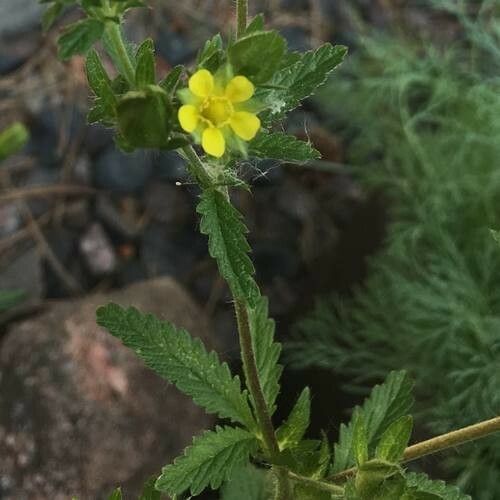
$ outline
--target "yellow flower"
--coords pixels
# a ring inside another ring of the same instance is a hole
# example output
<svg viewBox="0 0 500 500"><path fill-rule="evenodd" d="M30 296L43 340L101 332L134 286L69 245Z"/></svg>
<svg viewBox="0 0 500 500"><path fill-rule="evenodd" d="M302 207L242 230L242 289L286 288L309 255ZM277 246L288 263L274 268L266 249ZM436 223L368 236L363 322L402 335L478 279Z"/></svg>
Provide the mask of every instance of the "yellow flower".
<svg viewBox="0 0 500 500"><path fill-rule="evenodd" d="M181 126L187 133L193 133L200 142L205 152L210 155L219 158L225 154L227 141L231 139L231 133L245 141L250 141L255 137L261 126L261 122L255 113L247 111L244 104L251 99L255 91L254 85L245 76L235 76L225 85L205 69L200 69L189 80L189 91L183 94L185 104L178 110L178 118Z"/></svg>

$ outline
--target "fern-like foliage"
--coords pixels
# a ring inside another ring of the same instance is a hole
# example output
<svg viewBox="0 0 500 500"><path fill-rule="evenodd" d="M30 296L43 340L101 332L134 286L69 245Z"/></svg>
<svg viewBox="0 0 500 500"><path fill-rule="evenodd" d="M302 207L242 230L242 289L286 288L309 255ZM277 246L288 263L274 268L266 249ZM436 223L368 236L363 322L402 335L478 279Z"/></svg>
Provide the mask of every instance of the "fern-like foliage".
<svg viewBox="0 0 500 500"><path fill-rule="evenodd" d="M194 339L184 330L175 328L172 324L160 320L150 314L144 314L133 308L125 309L113 303L97 309L97 322L134 351L146 364L160 375L176 385L178 389L191 397L195 403L203 407L209 412L242 424L251 429L256 428L249 405L247 391L242 391L239 377L231 375L228 365L220 362L216 353L206 351L200 339Z"/></svg>
<svg viewBox="0 0 500 500"><path fill-rule="evenodd" d="M367 187L385 191L391 201L391 221L384 249L370 260L370 276L348 301L337 296L320 302L315 311L298 326L290 357L296 366L317 365L333 369L351 379L358 388L383 378L389 370L404 368L414 374L419 413L423 415L431 432L442 432L497 415L500 408L500 248L488 229L500 229L498 202L500 198L500 87L498 79L500 64L499 20L484 2L483 9L468 8L472 2L431 2L456 14L463 26L464 44L443 48L375 34L367 39L357 57L352 57L321 98L321 108L335 116L335 127L346 126L350 139L350 163L359 166L360 178ZM476 500L500 499L500 438L490 437L447 459L446 464L456 475L458 481Z"/></svg>

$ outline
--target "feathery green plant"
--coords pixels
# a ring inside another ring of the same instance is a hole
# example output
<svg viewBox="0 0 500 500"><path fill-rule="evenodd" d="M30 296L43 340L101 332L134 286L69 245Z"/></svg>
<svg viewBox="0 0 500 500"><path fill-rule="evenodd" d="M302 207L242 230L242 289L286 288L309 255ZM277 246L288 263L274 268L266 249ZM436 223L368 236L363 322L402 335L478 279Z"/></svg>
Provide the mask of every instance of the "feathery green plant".
<svg viewBox="0 0 500 500"><path fill-rule="evenodd" d="M405 372L391 372L384 384L375 388L370 398L355 413L355 419L344 428L332 455L328 439L305 440L310 411L310 392L304 389L286 421L276 429L273 421L282 369L278 363L281 347L274 339L274 325L255 279L243 217L230 202L229 187L246 187L238 177L237 161L250 156L300 162L320 156L311 145L273 130L272 126L318 88L346 55L345 47L326 45L304 54L287 51L285 41L278 32L265 29L262 15L247 24L248 2L237 0L237 33L225 43L219 34L207 42L199 55L194 74L179 66L158 82L152 40L146 40L137 49L124 40L120 24L127 9L142 5L141 0L79 0L86 17L66 28L58 43L63 59L78 53L87 54L87 76L96 98L88 119L115 128L117 145L128 151L138 148L175 149L186 159L186 166L201 192L197 210L201 217L200 231L208 237L208 247L230 289L233 298L240 343L244 381L232 374L226 363L183 330L134 309L111 304L97 310L97 322L134 351L152 369L171 382L197 404L224 420L223 424L194 438L192 444L171 464L167 465L154 483L148 482L140 499L158 499L163 491L173 498L222 487L225 499L235 498L240 480L246 499L273 498L277 500L306 499L467 499L456 488L407 473L401 462L412 459L500 430L500 419L484 422L407 448L411 432L411 383ZM93 46L101 39L118 75L111 79ZM48 26L71 0L50 0L44 24ZM111 494L110 499L121 499L120 489ZM193 147L194 143L202 146L202 157ZM183 83L186 72L189 76L187 89Z"/></svg>
<svg viewBox="0 0 500 500"><path fill-rule="evenodd" d="M498 2L478 2L476 16L471 2L439 1L434 4L456 15L464 29L463 40L439 49L436 44L398 36L374 35L365 38L359 53L351 58L336 79L318 98L324 111L335 117L335 125L351 127L350 159L366 187L386 192L391 201L390 224L384 248L370 260L370 274L365 284L355 290L353 299L337 297L320 301L315 311L298 325L296 340L291 347L290 360L297 367L316 365L337 371L353 387L365 387L384 377L388 370L406 368L415 376L418 414L433 433L500 413L500 248L488 230L500 228L500 76L500 23ZM442 466L456 475L459 484L477 500L500 499L500 440L492 437L447 457Z"/></svg>

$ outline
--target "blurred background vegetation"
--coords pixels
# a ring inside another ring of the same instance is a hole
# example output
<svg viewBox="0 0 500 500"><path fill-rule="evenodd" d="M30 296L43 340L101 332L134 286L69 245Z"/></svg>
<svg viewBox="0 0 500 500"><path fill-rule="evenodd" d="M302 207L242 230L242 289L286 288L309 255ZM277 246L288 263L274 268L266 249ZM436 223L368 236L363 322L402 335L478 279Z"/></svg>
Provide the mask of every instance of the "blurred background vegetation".
<svg viewBox="0 0 500 500"><path fill-rule="evenodd" d="M313 435L324 429L334 437L349 408L392 369L408 368L417 382L417 437L424 437L499 414L500 401L500 249L488 230L499 229L500 159L500 7L497 0L258 0L251 3L253 13L265 12L271 26L281 30L292 48L307 50L326 40L350 46L349 58L323 90L282 125L291 133L310 138L323 154L323 160L302 166L278 165L273 162L248 163L240 167L255 192L237 194L237 204L248 218L259 281L270 298L271 313L277 320L278 334L288 349L281 416L285 416L303 383L313 386ZM142 151L126 156L115 148L110 131L85 124L89 101L82 57L64 64L56 59L57 27L44 37L40 29L41 7L33 0L0 0L0 130L17 121L25 124L31 135L23 151L3 161L0 167L0 376L9 381L7 355L23 321L35 319L44 330L42 316L57 300L74 300L166 275L188 291L229 361L237 356L233 315L226 290L200 236L194 211L197 194L176 154ZM203 39L217 32L230 33L234 6L230 0L151 0L151 8L134 12L127 21L127 36L137 42L151 35L156 41L158 66L163 73L176 64L191 64ZM30 423L41 419L36 391L8 391L0 378L0 470L0 498L19 498L28 478L40 473L42 463L56 469L67 457L63 442L58 461L39 449L26 459L11 442L28 432L18 416L22 398L33 398ZM478 500L500 499L500 440L491 438L420 463L431 475L455 481ZM46 352L43 368L57 374L52 357ZM61 379L49 376L55 392L60 390ZM21 384L36 377L26 367ZM77 12L69 8L65 19L75 19ZM134 472L142 482L146 468ZM153 437L165 439L152 425ZM152 471L162 464L148 464Z"/></svg>

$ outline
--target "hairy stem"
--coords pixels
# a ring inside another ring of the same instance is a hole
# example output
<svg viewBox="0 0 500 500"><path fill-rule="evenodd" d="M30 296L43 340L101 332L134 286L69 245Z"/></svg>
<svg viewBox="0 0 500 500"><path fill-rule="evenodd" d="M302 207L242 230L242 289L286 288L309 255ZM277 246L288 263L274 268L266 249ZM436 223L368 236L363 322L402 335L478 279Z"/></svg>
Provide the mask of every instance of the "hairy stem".
<svg viewBox="0 0 500 500"><path fill-rule="evenodd" d="M403 456L403 462L407 462L457 446L461 445L474 440L479 439L500 431L500 416L456 430L407 447ZM357 469L355 467L340 472L328 479L338 482L343 480L355 474Z"/></svg>
<svg viewBox="0 0 500 500"><path fill-rule="evenodd" d="M246 379L246 383L255 405L256 416L259 424L265 446L272 461L275 460L279 454L279 448L270 414L264 396L258 373L252 342L248 313L246 305L242 300L235 299L235 307L243 366Z"/></svg>
<svg viewBox="0 0 500 500"><path fill-rule="evenodd" d="M237 0L236 8L237 26L237 30L236 35L238 39L242 37L247 27L248 9L248 0Z"/></svg>
<svg viewBox="0 0 500 500"><path fill-rule="evenodd" d="M113 48L114 56L119 60L119 69L123 71L123 75L131 86L131 87L135 87L135 71L123 38L120 25L114 22L110 22L106 24L106 32L108 36L108 39Z"/></svg>
<svg viewBox="0 0 500 500"><path fill-rule="evenodd" d="M212 181L209 175L206 170L204 165L202 161L192 146L186 146L177 151L183 156L187 163L187 167L191 175L199 184L203 189L207 189L212 185Z"/></svg>
<svg viewBox="0 0 500 500"><path fill-rule="evenodd" d="M290 500L292 497L292 492L291 485L289 479L289 473L285 468L276 466L272 469L275 475L276 479L276 486L274 494L273 500Z"/></svg>
<svg viewBox="0 0 500 500"><path fill-rule="evenodd" d="M344 488L340 486L323 481L314 479L309 477L302 476L298 474L288 471L287 473L290 478L294 481L309 485L317 489L341 496L344 492Z"/></svg>

